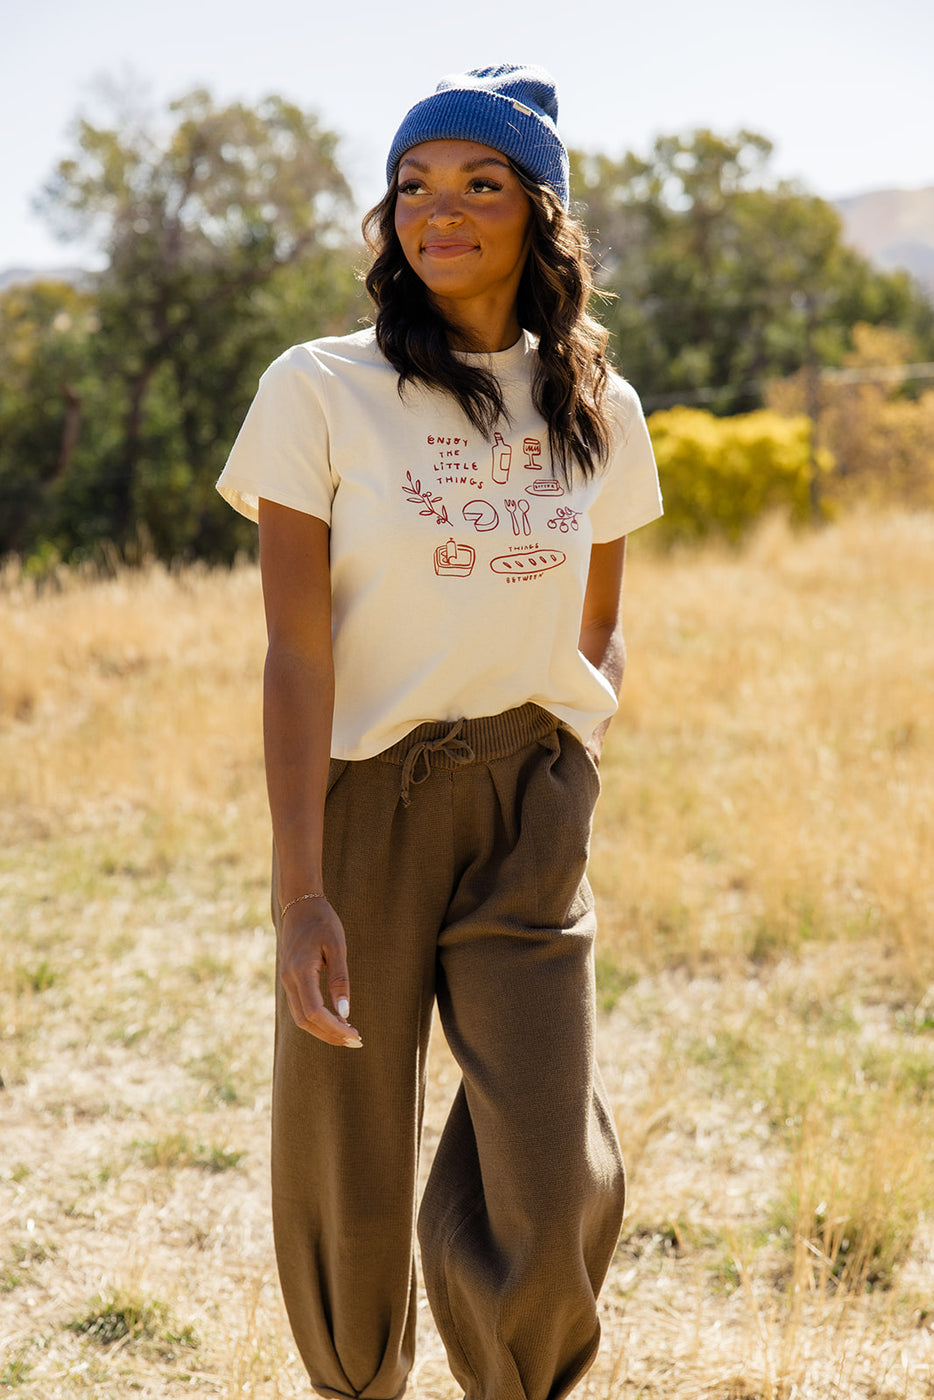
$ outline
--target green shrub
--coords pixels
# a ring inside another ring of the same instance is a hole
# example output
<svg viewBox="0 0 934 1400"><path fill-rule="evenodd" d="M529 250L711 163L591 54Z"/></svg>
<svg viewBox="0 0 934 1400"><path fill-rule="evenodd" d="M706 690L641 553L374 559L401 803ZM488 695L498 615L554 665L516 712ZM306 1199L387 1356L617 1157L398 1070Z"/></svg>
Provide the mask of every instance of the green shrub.
<svg viewBox="0 0 934 1400"><path fill-rule="evenodd" d="M805 522L810 516L811 424L807 416L784 417L766 410L725 418L686 406L654 413L647 422L657 457L666 513L656 530L665 542L690 541L717 533L735 544L764 513L781 509L795 522ZM818 453L818 471L826 473L832 464L828 453Z"/></svg>

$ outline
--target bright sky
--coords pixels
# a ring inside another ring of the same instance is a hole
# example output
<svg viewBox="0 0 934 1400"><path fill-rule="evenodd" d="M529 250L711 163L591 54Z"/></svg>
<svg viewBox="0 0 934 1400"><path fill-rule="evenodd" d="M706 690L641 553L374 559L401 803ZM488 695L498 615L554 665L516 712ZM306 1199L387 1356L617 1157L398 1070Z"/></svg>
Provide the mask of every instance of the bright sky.
<svg viewBox="0 0 934 1400"><path fill-rule="evenodd" d="M643 0L538 0L537 4L490 0L430 5L388 0L165 0L143 6L125 0L30 0L6 7L0 26L0 270L14 265L49 266L82 259L81 250L55 242L29 205L56 161L70 151L69 127L78 111L93 112L95 79L129 79L159 103L203 84L220 100L254 99L275 91L316 112L326 126L342 135L343 166L363 208L380 195L385 151L404 112L445 74L502 61L537 62L558 80L562 132L569 145L621 155L627 148L645 154L655 135L706 126L725 134L743 127L766 134L775 144L774 170L829 198L876 188L934 186L934 5L918 0L708 0Z"/></svg>

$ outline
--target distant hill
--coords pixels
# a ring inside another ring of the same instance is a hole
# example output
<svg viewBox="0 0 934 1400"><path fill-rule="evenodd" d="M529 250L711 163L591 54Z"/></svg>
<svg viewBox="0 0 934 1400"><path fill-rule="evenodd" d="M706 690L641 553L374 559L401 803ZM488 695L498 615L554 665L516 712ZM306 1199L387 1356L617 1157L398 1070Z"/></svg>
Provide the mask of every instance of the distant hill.
<svg viewBox="0 0 934 1400"><path fill-rule="evenodd" d="M894 189L873 191L836 200L836 207L843 218L846 241L879 267L886 270L907 269L934 296L934 186L914 190Z"/></svg>

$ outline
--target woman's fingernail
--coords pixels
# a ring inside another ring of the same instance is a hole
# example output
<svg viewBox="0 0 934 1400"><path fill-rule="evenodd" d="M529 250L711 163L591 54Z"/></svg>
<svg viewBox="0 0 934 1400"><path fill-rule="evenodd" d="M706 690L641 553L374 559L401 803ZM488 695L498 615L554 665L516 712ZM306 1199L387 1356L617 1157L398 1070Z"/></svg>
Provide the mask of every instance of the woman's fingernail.
<svg viewBox="0 0 934 1400"><path fill-rule="evenodd" d="M349 1000L345 997L338 998L337 1009L340 1016L345 1019L348 1017L350 1008Z"/></svg>
<svg viewBox="0 0 934 1400"><path fill-rule="evenodd" d="M343 1043L348 1048L362 1048L363 1044L362 1040L358 1037L351 1038L346 1038Z"/></svg>

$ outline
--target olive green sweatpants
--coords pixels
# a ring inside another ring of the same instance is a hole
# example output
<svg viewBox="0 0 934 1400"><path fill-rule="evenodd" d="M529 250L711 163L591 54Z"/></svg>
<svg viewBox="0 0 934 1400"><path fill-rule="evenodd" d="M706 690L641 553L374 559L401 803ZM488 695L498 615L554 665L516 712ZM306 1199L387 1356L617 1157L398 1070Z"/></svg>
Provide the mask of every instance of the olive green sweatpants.
<svg viewBox="0 0 934 1400"><path fill-rule="evenodd" d="M295 1338L314 1387L321 1395L386 1400L401 1395L413 1360L417 1295L414 1268L417 1171L430 1023L436 999L446 1037L463 1076L440 1141L417 1219L427 1295L453 1371L468 1400L557 1400L572 1388L594 1359L599 1337L595 1301L617 1241L624 1203L624 1176L618 1143L594 1056L593 902L585 877L590 825L600 779L580 741L532 704L498 717L424 724L378 757L362 762L332 761L326 812L325 882L347 933L353 1021L365 1041L362 1051L330 1047L295 1027L279 987L273 1097L272 1168L274 1233L282 1288Z"/></svg>

